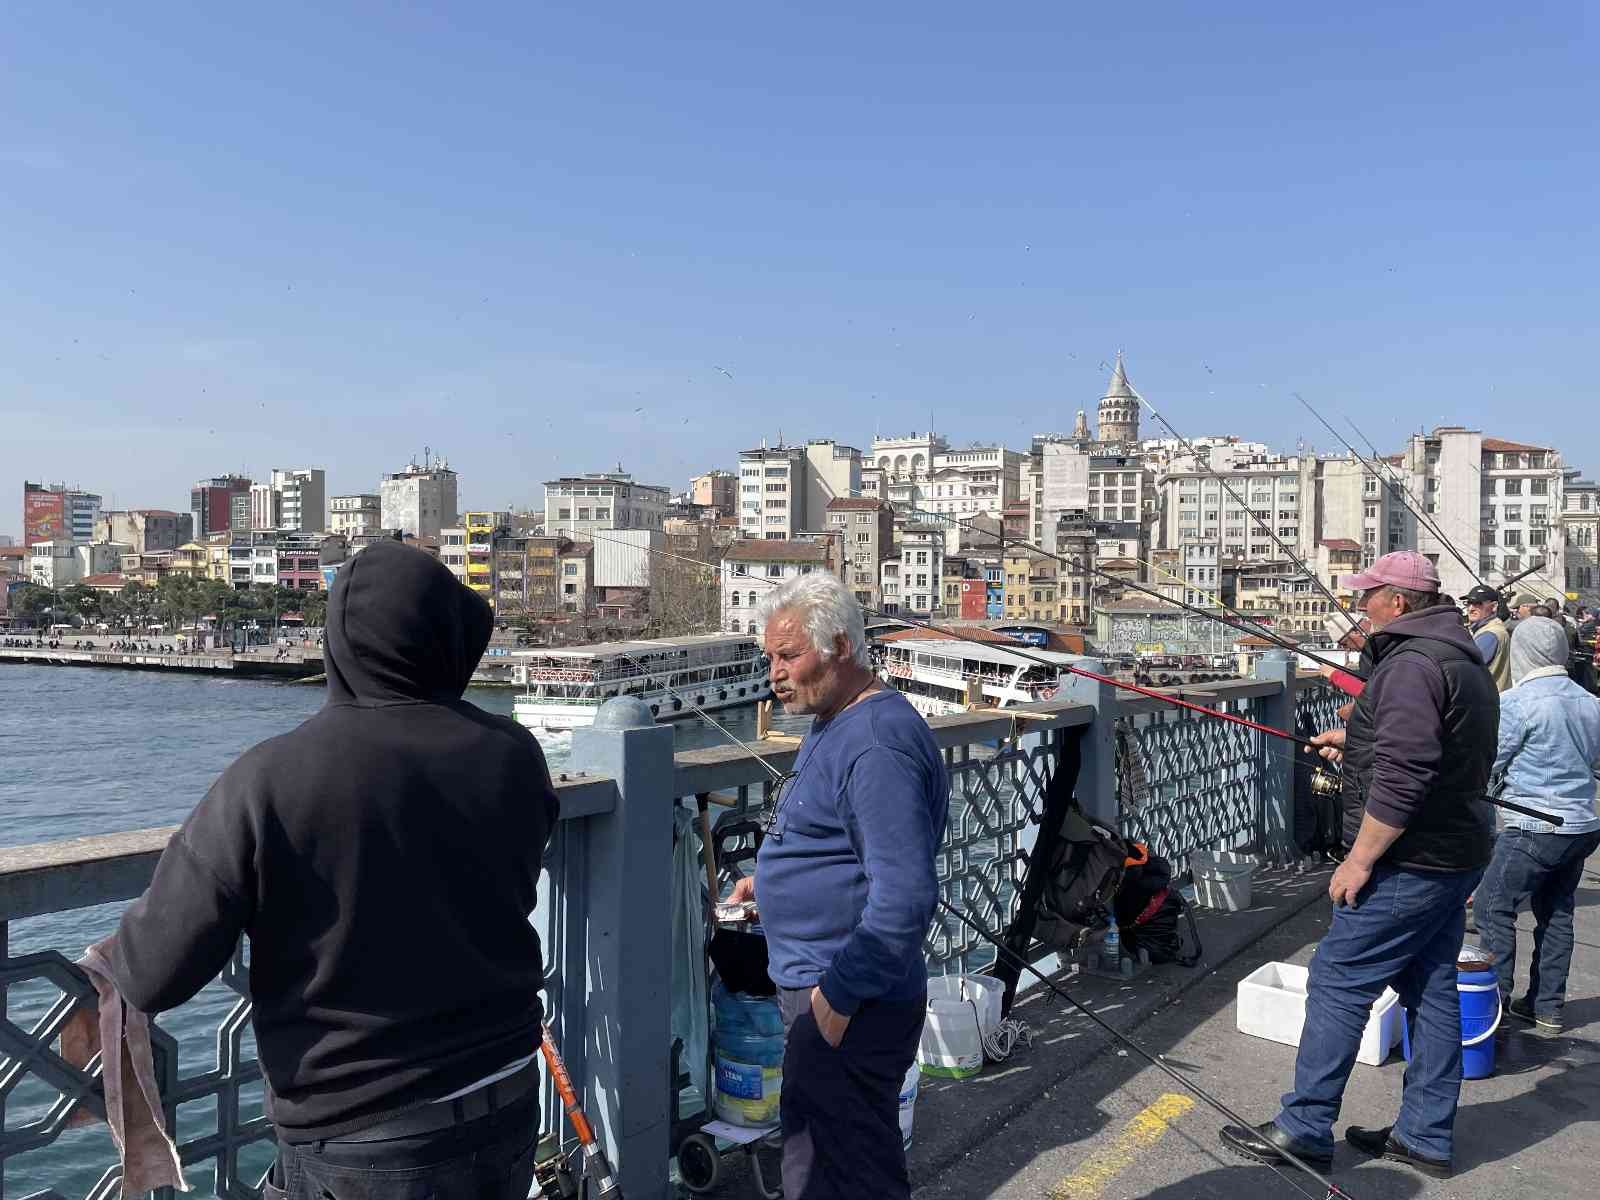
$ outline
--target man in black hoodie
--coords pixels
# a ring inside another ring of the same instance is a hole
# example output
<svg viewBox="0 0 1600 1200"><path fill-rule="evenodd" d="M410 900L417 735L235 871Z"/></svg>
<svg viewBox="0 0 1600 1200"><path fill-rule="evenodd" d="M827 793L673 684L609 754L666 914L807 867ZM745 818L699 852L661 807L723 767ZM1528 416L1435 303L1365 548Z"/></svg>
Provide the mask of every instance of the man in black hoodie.
<svg viewBox="0 0 1600 1200"><path fill-rule="evenodd" d="M325 658L329 687L325 707L299 727L247 751L226 770L166 847L147 892L129 907L107 949L124 1000L145 1013L184 1003L223 968L242 933L249 935L253 1023L280 1150L268 1198L357 1200L527 1196L538 1129L537 1056L542 1027L540 942L531 923L541 859L559 807L542 751L528 731L461 698L493 628L487 604L420 550L387 540L370 546L339 571L328 604Z"/></svg>
<svg viewBox="0 0 1600 1200"><path fill-rule="evenodd" d="M1224 1143L1259 1160L1281 1162L1284 1150L1323 1170L1333 1164L1332 1128L1371 1008L1385 987L1394 986L1406 1008L1417 1012L1412 1060L1406 1072L1399 1116L1391 1128L1348 1127L1345 1139L1360 1152L1406 1163L1434 1177L1450 1174L1462 1068L1456 962L1464 934L1464 906L1492 856L1492 820L1484 798L1497 743L1500 694L1454 607L1438 604L1438 571L1424 555L1404 550L1382 556L1366 572L1342 578L1342 585L1362 593L1361 606L1371 621L1371 673L1345 728L1316 736L1326 758L1343 757L1343 831L1346 856L1330 880L1333 923L1313 956L1293 1090L1284 1097L1278 1118L1254 1128L1228 1126L1221 1132Z"/></svg>

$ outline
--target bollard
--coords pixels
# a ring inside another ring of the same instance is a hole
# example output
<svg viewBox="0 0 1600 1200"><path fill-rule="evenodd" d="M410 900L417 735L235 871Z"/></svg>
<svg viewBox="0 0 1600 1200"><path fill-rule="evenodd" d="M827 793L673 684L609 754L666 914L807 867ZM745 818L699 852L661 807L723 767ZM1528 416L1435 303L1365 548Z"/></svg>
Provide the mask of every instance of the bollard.
<svg viewBox="0 0 1600 1200"><path fill-rule="evenodd" d="M671 727L656 725L647 707L637 697L616 697L599 706L593 726L573 733L572 766L612 776L619 795L614 811L587 819L585 979L563 981L564 989L583 988L585 1015L581 1057L573 1067L583 1102L629 1200L657 1200L668 1195L671 946L670 907L673 817L674 737Z"/></svg>
<svg viewBox="0 0 1600 1200"><path fill-rule="evenodd" d="M1297 864L1300 857L1294 826L1294 756L1303 751L1293 743L1263 736L1262 804L1256 840L1267 864L1273 867L1288 867ZM1260 699L1260 722L1287 732L1295 732L1296 668L1294 657L1284 650L1271 650L1263 654L1256 664L1254 676L1257 680L1277 682L1280 691Z"/></svg>

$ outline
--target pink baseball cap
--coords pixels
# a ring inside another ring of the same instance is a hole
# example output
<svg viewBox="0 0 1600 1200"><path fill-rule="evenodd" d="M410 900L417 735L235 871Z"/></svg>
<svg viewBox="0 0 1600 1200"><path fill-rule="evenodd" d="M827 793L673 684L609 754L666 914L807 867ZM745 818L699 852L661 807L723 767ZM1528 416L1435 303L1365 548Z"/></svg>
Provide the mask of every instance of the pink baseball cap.
<svg viewBox="0 0 1600 1200"><path fill-rule="evenodd" d="M1438 592L1440 588L1440 577L1434 564L1421 553L1414 551L1396 551L1381 556L1368 568L1358 574L1340 576L1340 587L1358 591L1365 591L1384 585L1420 592Z"/></svg>

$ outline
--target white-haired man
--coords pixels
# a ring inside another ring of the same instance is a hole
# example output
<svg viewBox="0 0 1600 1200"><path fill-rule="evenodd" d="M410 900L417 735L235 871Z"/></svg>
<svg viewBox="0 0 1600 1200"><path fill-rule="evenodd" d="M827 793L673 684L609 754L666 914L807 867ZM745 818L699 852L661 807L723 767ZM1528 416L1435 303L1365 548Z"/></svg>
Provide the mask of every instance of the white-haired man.
<svg viewBox="0 0 1600 1200"><path fill-rule="evenodd" d="M926 974L922 948L937 896L934 860L946 825L949 781L927 723L899 693L883 685L869 667L860 607L835 577L819 573L793 578L767 595L759 607L774 692L788 711L814 715L787 782L779 789L753 879L741 880L733 898L758 900L787 1033L781 1101L784 1194L794 1200L831 1200L836 1197L909 1198L910 1188L898 1118L898 1091L916 1055L926 1003Z"/></svg>

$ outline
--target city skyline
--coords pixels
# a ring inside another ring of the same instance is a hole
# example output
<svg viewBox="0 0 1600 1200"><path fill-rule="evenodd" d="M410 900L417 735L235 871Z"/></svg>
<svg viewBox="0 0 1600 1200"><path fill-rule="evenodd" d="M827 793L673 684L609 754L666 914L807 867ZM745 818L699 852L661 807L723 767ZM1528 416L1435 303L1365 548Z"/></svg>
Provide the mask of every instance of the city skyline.
<svg viewBox="0 0 1600 1200"><path fill-rule="evenodd" d="M0 314L0 421L11 452L0 492L28 478L68 479L127 505L175 508L199 475L309 461L327 465L332 491L366 490L430 444L462 468L465 504L536 506L549 474L614 466L674 487L765 437L831 436L853 444L933 425L953 441L1016 445L1093 407L1118 348L1137 386L1188 436L1230 432L1275 446L1336 450L1291 399L1350 416L1387 452L1415 428L1454 423L1561 450L1575 467L1600 471L1592 369L1594 267L1600 250L1587 201L1600 174L1583 112L1596 109L1592 34L1562 8L1494 12L1431 4L1369 14L1244 7L1226 13L1012 10L1003 19L933 9L909 24L890 15L813 7L803 15L704 10L610 15L489 5L468 17L448 12L141 13L138 20L53 7L17 15L0 96L0 213L11 236Z"/></svg>

